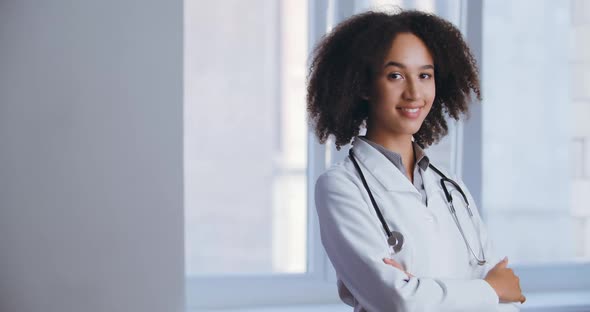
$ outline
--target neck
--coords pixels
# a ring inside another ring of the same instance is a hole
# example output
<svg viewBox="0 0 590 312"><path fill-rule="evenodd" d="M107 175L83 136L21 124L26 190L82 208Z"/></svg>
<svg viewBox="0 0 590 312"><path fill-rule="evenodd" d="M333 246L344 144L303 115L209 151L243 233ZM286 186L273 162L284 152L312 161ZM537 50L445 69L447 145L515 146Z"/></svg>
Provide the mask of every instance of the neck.
<svg viewBox="0 0 590 312"><path fill-rule="evenodd" d="M397 153L402 157L402 161L406 170L406 174L412 182L413 180L413 173L415 158L412 142L412 135L405 134L393 135L390 133L386 133L374 131L367 129L366 138L386 148L387 149Z"/></svg>

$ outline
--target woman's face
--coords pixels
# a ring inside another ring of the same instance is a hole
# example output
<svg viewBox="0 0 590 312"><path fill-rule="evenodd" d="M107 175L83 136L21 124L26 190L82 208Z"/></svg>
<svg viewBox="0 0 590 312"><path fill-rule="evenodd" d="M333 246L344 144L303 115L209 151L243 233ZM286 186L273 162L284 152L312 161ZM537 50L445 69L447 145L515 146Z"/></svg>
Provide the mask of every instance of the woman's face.
<svg viewBox="0 0 590 312"><path fill-rule="evenodd" d="M400 33L394 39L390 49L385 58L380 71L375 78L372 92L369 97L370 107L369 119L367 124L370 131L385 132L394 136L415 134L419 129L431 108L435 97L434 61L424 42L412 33Z"/></svg>

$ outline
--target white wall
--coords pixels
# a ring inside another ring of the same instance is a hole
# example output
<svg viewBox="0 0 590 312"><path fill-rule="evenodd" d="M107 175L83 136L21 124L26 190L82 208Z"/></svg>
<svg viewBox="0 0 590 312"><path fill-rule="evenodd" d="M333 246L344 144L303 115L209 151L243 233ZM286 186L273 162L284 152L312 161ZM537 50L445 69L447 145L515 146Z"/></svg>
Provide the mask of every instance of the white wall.
<svg viewBox="0 0 590 312"><path fill-rule="evenodd" d="M71 1L62 0L42 1L2 0L0 4L0 311L20 312L111 311L183 311L182 131L182 1L135 1L131 0Z"/></svg>

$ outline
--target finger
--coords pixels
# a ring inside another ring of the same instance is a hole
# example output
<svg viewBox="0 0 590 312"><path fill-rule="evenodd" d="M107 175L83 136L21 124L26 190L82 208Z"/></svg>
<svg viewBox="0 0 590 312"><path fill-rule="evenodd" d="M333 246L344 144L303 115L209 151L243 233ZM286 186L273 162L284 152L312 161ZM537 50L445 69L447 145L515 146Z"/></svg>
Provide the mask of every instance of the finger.
<svg viewBox="0 0 590 312"><path fill-rule="evenodd" d="M385 259L384 257L383 262L389 265L393 266L402 271L410 278L414 277L414 275L404 270L404 268L399 263L392 259L386 258Z"/></svg>
<svg viewBox="0 0 590 312"><path fill-rule="evenodd" d="M401 266L398 262L393 259L389 258L383 258L383 261L388 264L399 266Z"/></svg>
<svg viewBox="0 0 590 312"><path fill-rule="evenodd" d="M392 259L386 258L383 259L383 260L385 264L391 265L403 271L403 267L399 263Z"/></svg>
<svg viewBox="0 0 590 312"><path fill-rule="evenodd" d="M408 277L412 277L414 276L406 271L405 270L402 265L397 262L396 261L392 259L384 258L383 261L387 264L393 266L398 269L402 271L408 275Z"/></svg>
<svg viewBox="0 0 590 312"><path fill-rule="evenodd" d="M505 258L500 261L500 262L496 264L496 267L505 268L506 268L508 263L508 259L507 257L503 257Z"/></svg>

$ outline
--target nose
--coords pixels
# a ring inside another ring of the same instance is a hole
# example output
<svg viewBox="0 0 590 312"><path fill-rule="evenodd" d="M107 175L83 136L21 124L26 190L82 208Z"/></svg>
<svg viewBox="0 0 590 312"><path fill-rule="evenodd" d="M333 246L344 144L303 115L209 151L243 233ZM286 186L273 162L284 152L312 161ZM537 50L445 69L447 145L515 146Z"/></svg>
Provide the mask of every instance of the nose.
<svg viewBox="0 0 590 312"><path fill-rule="evenodd" d="M402 95L405 100L412 101L420 100L422 95L422 91L420 88L419 82L414 80L415 79L410 79L406 80L406 85L404 91Z"/></svg>

